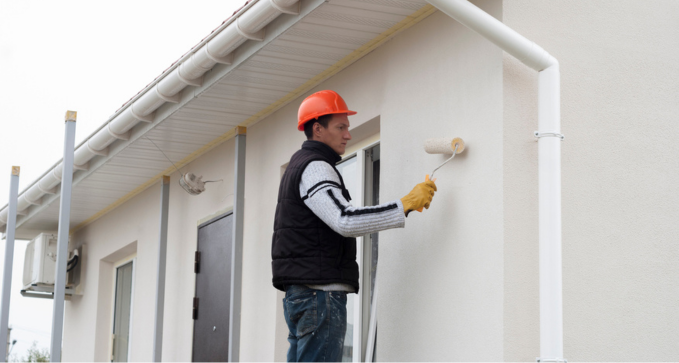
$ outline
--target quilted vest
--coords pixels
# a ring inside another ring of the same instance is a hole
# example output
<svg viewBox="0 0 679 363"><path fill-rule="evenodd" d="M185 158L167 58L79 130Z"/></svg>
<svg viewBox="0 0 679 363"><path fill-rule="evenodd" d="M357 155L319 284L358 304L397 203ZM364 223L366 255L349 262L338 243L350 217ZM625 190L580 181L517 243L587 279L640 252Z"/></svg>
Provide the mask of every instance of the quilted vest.
<svg viewBox="0 0 679 363"><path fill-rule="evenodd" d="M277 205L276 209L272 242L272 258L273 286L280 290L284 290L284 285L303 284L345 283L359 289L359 272L356 260L356 239L343 236L334 231L310 210L305 204L300 193L299 187L303 171L310 162L319 160L329 163L337 173L341 182L342 193L347 200L351 199L340 174L334 166L342 158L327 145L318 141L308 140L303 143L302 148L293 155L280 183Z"/></svg>

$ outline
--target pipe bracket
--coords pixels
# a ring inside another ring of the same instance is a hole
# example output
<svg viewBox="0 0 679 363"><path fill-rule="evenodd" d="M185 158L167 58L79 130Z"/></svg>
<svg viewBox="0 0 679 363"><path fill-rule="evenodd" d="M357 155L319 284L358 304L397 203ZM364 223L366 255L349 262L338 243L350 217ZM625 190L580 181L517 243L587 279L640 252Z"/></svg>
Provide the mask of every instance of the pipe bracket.
<svg viewBox="0 0 679 363"><path fill-rule="evenodd" d="M237 18L235 22L235 26L238 33L242 36L248 39L258 41L263 41L265 36L265 28L264 28L259 31L255 33L249 33L240 28L239 22L240 18Z"/></svg>
<svg viewBox="0 0 679 363"><path fill-rule="evenodd" d="M155 91L159 98L163 99L164 101L177 104L180 100L180 92L179 92L173 96L167 96L161 93L156 84L156 87L154 87Z"/></svg>
<svg viewBox="0 0 679 363"><path fill-rule="evenodd" d="M55 167L52 171L51 173L53 178L54 178L60 183L62 179L62 177L61 175L57 175L56 170L57 172L57 168Z"/></svg>
<svg viewBox="0 0 679 363"><path fill-rule="evenodd" d="M181 72L177 71L177 75L181 82L185 83L185 84L193 86L200 87L202 84L203 79L202 76L198 78L191 80L188 79L181 75Z"/></svg>
<svg viewBox="0 0 679 363"><path fill-rule="evenodd" d="M285 7L278 4L277 4L276 0L270 0L270 5L275 9L283 13L293 15L299 15L300 11L301 1L299 1L295 4L291 6Z"/></svg>
<svg viewBox="0 0 679 363"><path fill-rule="evenodd" d="M206 44L206 54L208 58L217 63L225 64L230 66L233 62L233 52L230 53L223 57L219 57L212 54L209 49L209 42L207 46Z"/></svg>
<svg viewBox="0 0 679 363"><path fill-rule="evenodd" d="M42 205L42 201L34 201L30 199L25 195L24 194L24 198L29 204L38 206Z"/></svg>
<svg viewBox="0 0 679 363"><path fill-rule="evenodd" d="M38 182L37 186L40 191L46 194L55 194L57 193L57 189L56 187L49 189L45 189L41 187L39 183Z"/></svg>
<svg viewBox="0 0 679 363"><path fill-rule="evenodd" d="M73 166L75 170L85 170L85 171L89 170L89 162L86 163L82 165L78 165L74 164Z"/></svg>
<svg viewBox="0 0 679 363"><path fill-rule="evenodd" d="M563 358L547 358L537 357L535 361L539 363L544 362L551 362L562 363L566 363L568 362L567 359Z"/></svg>
<svg viewBox="0 0 679 363"><path fill-rule="evenodd" d="M565 137L563 134L554 132L544 132L534 131L534 135L536 138L537 139L544 137L556 137L561 139L562 142L565 138Z"/></svg>
<svg viewBox="0 0 679 363"><path fill-rule="evenodd" d="M117 139L124 140L126 141L129 140L131 133L131 131L128 131L123 134L118 134L112 131L110 127L111 127L111 123L109 123L107 127L107 130L109 134L113 137Z"/></svg>
<svg viewBox="0 0 679 363"><path fill-rule="evenodd" d="M86 144L87 149L91 152L96 155L104 156L108 156L108 148L105 148L101 150L96 150L90 146L89 141Z"/></svg>
<svg viewBox="0 0 679 363"><path fill-rule="evenodd" d="M150 114L145 116L139 115L135 112L133 107L131 106L129 109L131 113L134 118L140 121L147 122L153 122L154 118L154 117L153 113Z"/></svg>

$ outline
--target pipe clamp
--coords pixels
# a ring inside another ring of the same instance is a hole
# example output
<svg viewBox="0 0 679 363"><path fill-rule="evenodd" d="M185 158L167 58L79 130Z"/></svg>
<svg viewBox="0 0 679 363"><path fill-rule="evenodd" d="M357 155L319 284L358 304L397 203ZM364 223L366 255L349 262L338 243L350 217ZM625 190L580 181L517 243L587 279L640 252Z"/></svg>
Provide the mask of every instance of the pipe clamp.
<svg viewBox="0 0 679 363"><path fill-rule="evenodd" d="M534 131L534 136L538 139L544 137L557 137L561 139L562 142L565 138L565 137L563 134L554 132L544 132Z"/></svg>

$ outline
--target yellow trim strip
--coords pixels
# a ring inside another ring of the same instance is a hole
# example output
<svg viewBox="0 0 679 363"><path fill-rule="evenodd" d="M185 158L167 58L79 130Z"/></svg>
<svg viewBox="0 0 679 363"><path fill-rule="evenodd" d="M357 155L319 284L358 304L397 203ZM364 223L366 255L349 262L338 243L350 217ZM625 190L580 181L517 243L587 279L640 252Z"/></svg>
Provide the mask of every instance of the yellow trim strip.
<svg viewBox="0 0 679 363"><path fill-rule="evenodd" d="M357 49L336 63L314 77L301 86L241 123L238 127L248 127L275 112L325 80L331 77L366 55L396 35L421 21L436 11L432 5L426 5L405 18L400 22ZM170 167L152 178L129 193L84 221L71 230L72 234L98 219L148 188L161 179L163 175L169 175L175 171L174 167ZM189 155L176 164L179 169L229 139L236 135L236 128L220 136Z"/></svg>

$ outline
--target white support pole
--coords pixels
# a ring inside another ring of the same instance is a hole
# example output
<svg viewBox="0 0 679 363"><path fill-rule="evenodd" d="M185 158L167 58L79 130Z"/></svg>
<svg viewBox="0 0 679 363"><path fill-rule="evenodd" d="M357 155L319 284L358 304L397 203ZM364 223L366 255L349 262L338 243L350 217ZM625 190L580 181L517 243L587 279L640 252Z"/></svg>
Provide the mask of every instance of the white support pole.
<svg viewBox="0 0 679 363"><path fill-rule="evenodd" d="M51 335L50 358L50 362L61 362L62 337L64 318L64 306L68 253L68 248L70 225L71 191L72 187L74 153L76 118L77 114L73 111L67 111L65 119L65 129L64 152L62 166L62 175L60 201L60 209L58 229L56 273L54 295L52 328Z"/></svg>
<svg viewBox="0 0 679 363"><path fill-rule="evenodd" d="M162 362L163 319L164 317L164 303L165 291L166 269L167 241L168 217L169 204L170 176L163 176L161 190L159 247L158 252L158 264L156 294L156 304L154 334L153 362Z"/></svg>
<svg viewBox="0 0 679 363"><path fill-rule="evenodd" d="M239 361L241 311L242 265L243 241L244 209L245 156L246 146L246 127L236 127L235 166L234 214L231 270L231 292L229 330L229 349L228 358L229 362L235 362Z"/></svg>
<svg viewBox="0 0 679 363"><path fill-rule="evenodd" d="M0 357L3 357L3 361L7 361L7 344L8 336L9 313L12 275L14 251L15 235L17 209L18 189L20 170L19 166L12 166L9 199L9 210L6 231L6 237L5 256L3 276L2 295L0 321Z"/></svg>

